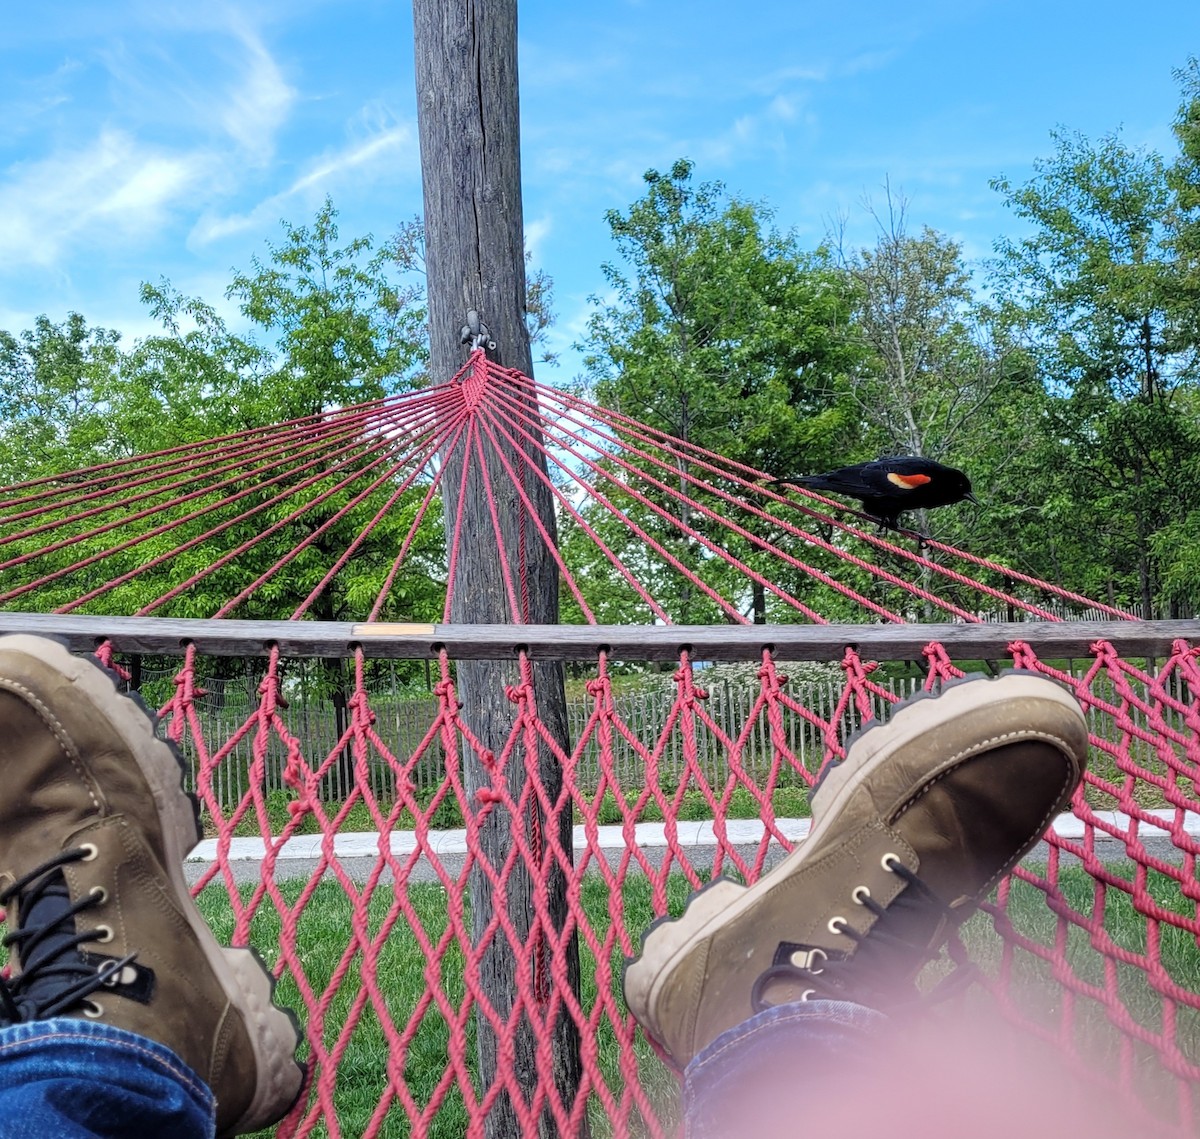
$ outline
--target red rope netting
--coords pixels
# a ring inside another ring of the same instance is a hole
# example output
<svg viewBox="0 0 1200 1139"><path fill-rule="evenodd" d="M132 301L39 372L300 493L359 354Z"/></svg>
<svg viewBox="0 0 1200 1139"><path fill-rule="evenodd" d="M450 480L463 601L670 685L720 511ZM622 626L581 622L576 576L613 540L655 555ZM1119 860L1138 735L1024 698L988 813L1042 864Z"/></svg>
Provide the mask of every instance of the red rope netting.
<svg viewBox="0 0 1200 1139"><path fill-rule="evenodd" d="M522 565L504 554L491 471L501 472L523 506L523 540L548 546L568 596L587 622L635 601L653 621L677 622L680 596L696 598L688 623L749 621L745 592L755 585L767 596L775 620L979 620L982 614L1053 620L1065 614L1125 619L1131 615L931 538L920 545L883 536L841 505L805 489L782 494L762 484L768 475L498 366L477 352L449 383L342 410L23 483L0 492L0 605L61 613L94 612L213 617L254 614L256 600L272 600L304 551L336 535L341 553L290 615L301 619L319 597L336 594L339 576L385 521L402 512L410 524L396 539L394 560L377 589L372 618L382 610L442 483L440 456L459 448L482 474L513 623L523 620ZM550 496L563 529L585 535L607 586L601 603L591 596L583 571L566 563L530 504L536 489ZM444 524L449 537L446 614L454 591L465 496ZM282 552L263 565L273 538ZM804 599L779 582L796 581ZM646 523L627 513L634 504Z"/></svg>
<svg viewBox="0 0 1200 1139"><path fill-rule="evenodd" d="M159 702L168 733L190 759L210 836L193 865L196 893L221 933L262 947L305 1022L312 1088L279 1134L484 1136L485 1119L509 1104L519 1133L533 1136L547 1119L562 1134L671 1135L676 1121L676 1084L627 1016L619 995L620 968L647 924L717 872L753 880L806 834L805 792L851 731L910 689L961 673L941 644L928 644L920 672L882 669L848 648L839 665L779 664L764 650L740 667L705 669L682 651L675 671L630 688L607 652L581 651L568 692L568 739L539 710L536 643L527 637L504 690L511 710L498 739L479 740L458 693L458 664L442 651L426 698L402 698L388 685L386 666L356 647L345 686L345 716L330 721L319 666L269 651L253 682L214 679L218 665L187 646L162 680L142 671L143 691L170 688ZM1000 609L1035 620L1122 613L952 547L882 536L815 494L776 495L755 471L492 364L477 352L453 382L362 406L0 490L0 604L46 610L230 617L286 595L293 620L312 616L332 596L355 617L411 616L396 599L412 567L445 575L448 613L462 557L464 495L444 510L445 560L436 565L422 536L437 516L443 456L458 447L481 474L513 623L530 611L524 551L541 542L559 566L564 604L589 623L632 603L658 624L680 619L682 595L702 619L747 624L752 585L765 593L773 621L977 620ZM1110 1076L1149 1113L1184 1132L1194 1129L1200 1062L1200 889L1196 882L1200 726L1200 648L1178 639L1165 660L1126 660L1100 639L1083 662L1042 659L1024 640L997 646L996 656L1070 684L1090 719L1093 763L1070 811L962 935L996 1003L1082 1069ZM503 548L497 471L528 515L516 550ZM368 594L343 588L388 521L394 525ZM504 945L518 964L506 993L493 990L485 962ZM560 553L531 504L537 486L551 498L564 539ZM578 1089L555 1082L564 1044L578 1053ZM525 923L513 919L515 893L529 880ZM472 880L491 891L491 910L473 908ZM132 658L105 643L101 656L132 671ZM494 1038L495 1072L481 1056L483 1038ZM490 845L484 831L500 823L505 841Z"/></svg>

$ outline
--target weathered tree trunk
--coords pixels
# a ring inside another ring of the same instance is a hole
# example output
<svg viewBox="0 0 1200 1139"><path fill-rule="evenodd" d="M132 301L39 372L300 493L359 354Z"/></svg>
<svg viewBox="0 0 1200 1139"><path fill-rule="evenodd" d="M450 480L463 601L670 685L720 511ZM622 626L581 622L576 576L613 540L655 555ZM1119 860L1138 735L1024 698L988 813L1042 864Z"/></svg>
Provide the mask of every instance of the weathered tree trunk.
<svg viewBox="0 0 1200 1139"><path fill-rule="evenodd" d="M431 375L440 380L454 374L466 357L459 335L469 309L479 311L497 345L491 357L530 376L532 361L525 321L524 243L520 183L515 0L414 0L417 97L424 192ZM450 609L452 623L558 622L558 569L531 521L526 523L523 559L528 587L528 612L510 613L482 474L461 443L453 452L443 454L443 500L451 534L461 485L466 480L459 558ZM506 1019L513 1005L518 962L529 959L528 939L536 920L532 899L533 878L540 868L518 865L505 886L507 912L517 934L512 944L501 929L481 952L481 980L492 1006ZM511 662L458 662L456 677L465 720L484 746L499 755L512 730L517 710L504 691L517 677ZM552 816L512 818L498 806L485 816L480 832L480 856L500 868L511 850L513 829L555 828L562 847L571 852L572 820L569 805ZM535 699L540 720L564 750L569 750L562 666L556 662L534 665ZM510 566L521 565L520 522L523 505L501 463L490 455L488 472ZM553 1027L555 1064L552 1079L568 1108L577 1094L581 1078L578 1026L564 1012ZM516 1079L527 1101L546 1073L538 1071L531 1025L523 1017L512 1053ZM497 1078L498 1040L486 1017L476 1017L480 1085L486 1089ZM497 901L487 875L477 870L469 883L473 925L477 942ZM512 1103L505 1092L485 1120L489 1139L508 1139L521 1133ZM523 486L548 534L555 535L554 505L544 485L531 471ZM558 800L563 774L552 752L542 745L537 756L538 775L551 803ZM564 876L559 869L546 870L552 924L561 930L567 915ZM471 749L464 748L464 772L469 795L494 779ZM509 794L518 801L526 779L518 746L506 775ZM579 994L579 943L572 937L563 960L569 985ZM538 1122L543 1137L558 1134L547 1108ZM531 442L528 459L545 471L545 459ZM508 459L519 473L528 461L513 448Z"/></svg>
<svg viewBox="0 0 1200 1139"><path fill-rule="evenodd" d="M766 624L767 612L766 592L764 586L756 579L752 584L752 608L754 624Z"/></svg>
<svg viewBox="0 0 1200 1139"><path fill-rule="evenodd" d="M341 740L349 724L349 709L345 663L341 660L328 659L321 662L321 676L333 710L335 739ZM348 741L339 751L337 761L327 773L324 780L323 793L327 802L337 802L347 796L355 781L353 747ZM332 593L325 590L314 602L312 610L318 620L329 621L336 619L337 612ZM331 556L337 555L330 550Z"/></svg>
<svg viewBox="0 0 1200 1139"><path fill-rule="evenodd" d="M353 748L349 742L340 749L337 762L330 770L326 778L326 794L328 802L338 802L348 797L354 782ZM340 662L334 662L337 666L336 673L332 673L334 688L331 694L331 700L334 711L334 727L336 739L341 740L345 734L349 723L349 709L347 693L344 687L344 674Z"/></svg>

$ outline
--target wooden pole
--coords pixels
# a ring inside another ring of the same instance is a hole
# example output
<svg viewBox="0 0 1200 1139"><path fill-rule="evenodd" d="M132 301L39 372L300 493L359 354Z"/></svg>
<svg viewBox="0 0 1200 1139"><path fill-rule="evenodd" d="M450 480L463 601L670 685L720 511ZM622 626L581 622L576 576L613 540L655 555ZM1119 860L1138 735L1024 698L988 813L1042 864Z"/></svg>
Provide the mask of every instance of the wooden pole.
<svg viewBox="0 0 1200 1139"><path fill-rule="evenodd" d="M423 182L431 374L441 380L457 372L466 355L459 333L472 309L483 318L495 343L490 357L531 377L532 360L525 320L524 242L520 175L516 0L414 0L416 79ZM558 622L558 569L531 521L520 524L524 507L500 460L489 454L487 470L509 566L522 566L528 589L528 611L511 614L481 464L466 454L466 439L443 456L443 500L449 535L466 481L457 570L450 606L453 623ZM517 864L501 895L516 934L511 944L501 928L481 951L481 983L494 1010L507 1022L513 1008L518 965L530 966L527 941L536 921L532 898L536 876L547 882L552 925L561 930L567 919L566 877L550 860L545 869ZM517 710L504 691L517 679L511 661L459 661L455 675L466 722L485 748L499 756L512 732ZM578 1027L564 1010L552 1025L554 1072L539 1071L530 1020L522 1015L509 1059L521 1094L529 1103L540 1081L552 1079L558 1097L570 1110L581 1084ZM529 816L515 819L497 806L483 818L479 855L499 871L511 851L513 829L547 835L551 826L570 855L573 831L570 803L547 819L535 800ZM569 752L566 705L561 662L537 662L532 668L537 717L564 751ZM480 1086L486 1090L497 1080L498 1038L486 1015L476 1016ZM489 1139L515 1139L522 1131L508 1092L503 1092L484 1123ZM477 941L497 903L488 875L477 869L469 885ZM551 749L538 744L537 773L549 802L559 802L563 775ZM548 534L556 533L552 500L542 481L532 474L523 486ZM464 748L464 775L469 794L490 786L494 777L471 748ZM509 794L518 801L527 779L518 746L506 773ZM562 960L569 986L579 995L578 937L572 937ZM527 456L512 452L507 458L518 473L531 461L546 469L543 454L530 441ZM538 1119L541 1136L558 1134L548 1107ZM548 970L550 960L532 963Z"/></svg>

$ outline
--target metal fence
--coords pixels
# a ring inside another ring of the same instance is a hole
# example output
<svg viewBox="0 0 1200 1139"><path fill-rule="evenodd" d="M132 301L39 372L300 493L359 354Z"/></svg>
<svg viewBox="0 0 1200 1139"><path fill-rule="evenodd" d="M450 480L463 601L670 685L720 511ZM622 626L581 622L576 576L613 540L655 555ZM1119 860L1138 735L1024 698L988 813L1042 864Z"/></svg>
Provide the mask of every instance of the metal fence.
<svg viewBox="0 0 1200 1139"><path fill-rule="evenodd" d="M612 741L613 763L623 786L637 786L645 779L645 751L655 752L660 783L671 786L683 780L687 764L682 737L667 726L678 692L665 676L614 696L615 710L637 743L621 735ZM703 711L718 731L704 725L696 731L697 765L710 784L723 782L729 753L721 734L733 740L745 736L741 755L748 774L758 775L771 767L770 729L765 713L753 714L760 688L748 680L716 675L710 683L697 674L707 693ZM438 713L436 699L395 690L385 681L372 685L371 706L376 716L375 729L386 747L403 764L416 752ZM329 696L309 695L302 686L278 712L289 734L298 740L303 755L313 769L334 752L346 726ZM206 739L232 741L257 708L256 686L249 680L208 679L200 682L194 704ZM253 728L231 745L213 774L212 791L223 807L235 805L248 788L257 731ZM784 714L788 745L803 766L816 771L826 750L823 735L800 715ZM844 680L832 677L825 681L787 686L788 697L829 722L843 693ZM439 787L445 774L439 745L432 746L407 770L407 777L417 798ZM287 749L276 731L268 734L261 782L264 792L285 791ZM322 796L331 803L345 799L354 783L349 749L340 762L329 763L321 781ZM574 781L581 790L591 794L599 788L601 768L598 745L593 739L580 755ZM371 791L382 802L396 797L396 770L375 756L368 769ZM579 739L595 707L590 696L568 694L567 709L571 739ZM920 676L888 679L882 685L895 699L910 694L923 683ZM183 744L193 787L199 762L189 734ZM147 669L142 679L144 689L166 678ZM851 708L843 718L849 731L858 713ZM889 701L875 697L877 716Z"/></svg>
<svg viewBox="0 0 1200 1139"><path fill-rule="evenodd" d="M721 736L742 740L741 761L749 778L759 778L773 766L770 727L765 713L753 714L760 687L748 676L731 676L719 668L695 674L707 694L702 710L714 727L701 725L695 733L696 765L708 784L719 787L727 777L729 750ZM668 675L650 676L614 696L615 710L637 744L622 735L613 738L611 763L622 786L633 787L644 784L647 752L654 752L660 786L671 787L686 781L688 773L682 733L671 729L669 719L678 694ZM405 773L413 793L420 801L440 787L446 771L438 742L423 750L419 747L438 713L436 700L393 685L385 677L371 686L371 706L376 716L375 730L389 751L405 766L420 751ZM313 771L333 753L344 730L332 700L300 683L279 715ZM201 683L195 703L205 739L232 741L257 709L256 685L248 679L209 679ZM253 727L232 744L213 774L212 791L224 809L233 807L248 789L257 732ZM846 683L840 673L827 679L787 684L787 696L823 721L831 722ZM789 748L803 767L816 772L826 751L826 739L801 715L785 709L782 720ZM261 784L265 793L289 791L283 775L288 751L277 732L267 733ZM323 800L332 803L345 801L354 783L349 747L340 759L327 764L319 785ZM599 749L594 738L580 754L573 781L582 793L595 794L602 778ZM396 800L397 770L373 753L367 774L373 795L382 803ZM891 699L872 695L875 716L882 715L887 704L916 692L925 678L912 674L878 681ZM567 710L571 740L580 739L595 705L586 693L568 694ZM1124 732L1118 720L1093 708L1087 712L1095 735L1113 742ZM1154 731L1143 710L1131 705L1124 714L1135 735L1126 744L1139 751L1138 730ZM852 706L844 709L839 727L843 739L858 726L860 713ZM194 787L198 761L189 733L183 747ZM166 675L146 672L143 682L164 681Z"/></svg>

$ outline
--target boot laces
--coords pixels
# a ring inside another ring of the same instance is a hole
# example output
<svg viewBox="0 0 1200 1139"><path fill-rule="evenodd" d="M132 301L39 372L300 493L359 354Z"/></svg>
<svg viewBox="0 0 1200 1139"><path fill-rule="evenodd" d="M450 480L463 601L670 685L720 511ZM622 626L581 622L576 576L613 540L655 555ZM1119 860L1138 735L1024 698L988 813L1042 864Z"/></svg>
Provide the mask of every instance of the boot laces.
<svg viewBox="0 0 1200 1139"><path fill-rule="evenodd" d="M843 916L830 917L827 928L848 938L854 946L841 958L816 947L781 945L775 963L758 976L751 993L752 1006L757 1013L773 1006L765 997L769 988L782 983L801 991L798 1001L818 999L855 1000L857 1004L874 1002L892 1008L920 999L912 980L926 964L940 955L940 944L930 945L932 933L945 919L955 925L960 917L914 872L905 867L895 854L888 853L881 860L884 868L905 880L906 888L887 907L874 899L866 886L858 886L850 893L854 903L866 907L877 919L866 933L857 932ZM941 1001L976 978L975 968L964 957L952 952L955 967L924 999ZM913 922L891 920L898 916L921 911L923 921Z"/></svg>
<svg viewBox="0 0 1200 1139"><path fill-rule="evenodd" d="M112 938L112 930L105 926L77 931L75 917L84 911L107 901L101 886L72 904L62 874L63 865L92 858L94 849L86 846L65 850L34 869L0 892L0 905L6 905L15 897L19 900L20 926L4 936L2 945L16 948L22 971L16 977L0 978L0 1020L10 1024L53 1017L83 1005L86 1015L99 1016L99 1007L87 999L94 991L110 984L137 955L104 961L98 968L87 964L78 949L87 942L104 942ZM49 912L45 921L31 920L36 909Z"/></svg>

